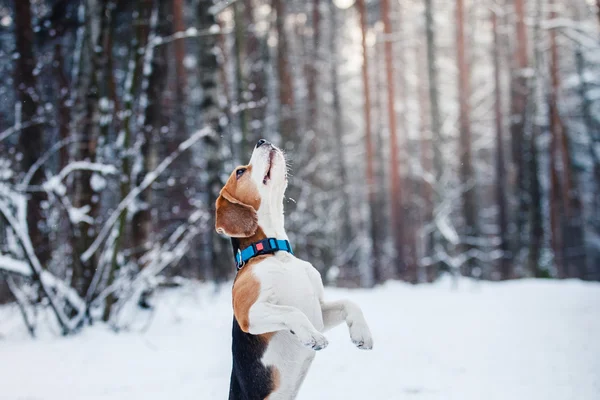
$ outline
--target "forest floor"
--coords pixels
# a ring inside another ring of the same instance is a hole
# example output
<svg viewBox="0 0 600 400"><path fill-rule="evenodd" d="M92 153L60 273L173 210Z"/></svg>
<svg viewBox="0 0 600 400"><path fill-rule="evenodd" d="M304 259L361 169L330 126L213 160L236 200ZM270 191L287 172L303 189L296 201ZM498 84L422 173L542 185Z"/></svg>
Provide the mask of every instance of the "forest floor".
<svg viewBox="0 0 600 400"><path fill-rule="evenodd" d="M462 279L454 289L448 279L434 284L415 287L393 282L373 290L326 289L328 299L348 297L361 305L375 337L375 347L371 352L354 349L344 325L328 332L329 347L319 352L300 392L299 400L351 399L528 400L591 400L600 399L600 284L574 281L544 281L526 280L502 283L482 283ZM132 332L115 334L105 326L97 325L70 339L43 331L35 341L26 335L14 306L0 307L0 400L83 400L226 399L230 373L230 348L231 302L227 285L218 293L209 285L194 285L162 294L153 300L156 305L155 312L141 311Z"/></svg>

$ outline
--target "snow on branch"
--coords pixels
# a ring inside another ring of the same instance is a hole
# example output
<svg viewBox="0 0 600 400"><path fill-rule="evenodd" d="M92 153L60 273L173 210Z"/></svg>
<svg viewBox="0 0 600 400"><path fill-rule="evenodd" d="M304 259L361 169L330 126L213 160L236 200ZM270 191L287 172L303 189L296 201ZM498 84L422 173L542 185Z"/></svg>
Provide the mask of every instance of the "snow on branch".
<svg viewBox="0 0 600 400"><path fill-rule="evenodd" d="M131 205L133 201L157 179L181 154L201 139L215 133L211 128L206 127L196 132L178 146L178 149L172 153L159 164L156 169L148 173L140 184L131 190L123 200L119 204L113 213L109 217L101 229L98 235L90 246L81 256L81 261L86 262L94 255L106 238L122 213Z"/></svg>
<svg viewBox="0 0 600 400"><path fill-rule="evenodd" d="M85 311L85 304L82 299L77 296L72 289L48 272L44 270L35 252L28 233L28 227L26 217L26 202L25 197L19 194L14 193L6 197L11 200L17 211L13 213L9 204L0 198L0 212L14 232L18 239L28 261L31 277L39 283L44 294L48 299L51 307L55 314L64 334L71 332L76 328ZM67 300L70 304L77 312L77 317L73 319L69 318L66 314L60 303L60 293L68 296L62 300Z"/></svg>
<svg viewBox="0 0 600 400"><path fill-rule="evenodd" d="M71 173L75 171L85 171L96 172L105 175L115 174L119 171L112 165L82 161L76 161L69 164L56 175L52 177L46 182L43 184L44 190L55 192L61 194L65 194L65 189L62 184L62 181Z"/></svg>
<svg viewBox="0 0 600 400"><path fill-rule="evenodd" d="M156 37L148 43L146 51L147 51L149 47L155 47L161 45L170 43L177 40L188 38L197 38L207 36L211 36L219 34L227 34L233 32L231 29L227 30L222 30L218 25L214 25L208 29L198 31L195 27L191 27L183 31L176 32L171 35L162 37Z"/></svg>
<svg viewBox="0 0 600 400"><path fill-rule="evenodd" d="M0 254L0 271L12 273L26 277L31 277L31 268L26 262L19 260L13 258L5 255Z"/></svg>
<svg viewBox="0 0 600 400"><path fill-rule="evenodd" d="M37 160L26 173L20 185L16 186L18 190L26 190L34 175L37 170L46 162L58 151L62 148L71 144L82 140L81 136L75 135L64 139L56 143Z"/></svg>
<svg viewBox="0 0 600 400"><path fill-rule="evenodd" d="M15 299L17 305L22 316L24 322L31 337L35 337L35 326L34 322L36 313L34 308L31 303L28 299L26 293L19 288L14 279L15 278L7 274L6 278L6 282L9 288Z"/></svg>
<svg viewBox="0 0 600 400"><path fill-rule="evenodd" d="M7 138L11 135L22 130L36 125L40 125L46 123L45 119L38 118L27 122L21 123L17 123L13 126L1 132L0 133L0 142Z"/></svg>
<svg viewBox="0 0 600 400"><path fill-rule="evenodd" d="M543 21L540 23L541 28L548 30L557 29L562 31L567 37L585 47L592 49L598 47L597 34L595 29L587 29L586 25L581 23L580 21L576 21L566 18L554 18L549 20Z"/></svg>
<svg viewBox="0 0 600 400"><path fill-rule="evenodd" d="M159 280L156 276L169 266L177 264L189 250L192 240L201 232L201 228L208 220L208 214L202 210L197 210L191 214L186 223L178 227L161 247L152 249L145 254L143 258L149 261L145 268L131 280L121 280L121 282L115 282L115 287L110 290L120 290L118 303L116 304L114 313L111 317L111 323L115 328L120 329L119 321L127 311L134 309L140 298L145 291L152 289L156 286ZM104 297L108 294L104 292Z"/></svg>

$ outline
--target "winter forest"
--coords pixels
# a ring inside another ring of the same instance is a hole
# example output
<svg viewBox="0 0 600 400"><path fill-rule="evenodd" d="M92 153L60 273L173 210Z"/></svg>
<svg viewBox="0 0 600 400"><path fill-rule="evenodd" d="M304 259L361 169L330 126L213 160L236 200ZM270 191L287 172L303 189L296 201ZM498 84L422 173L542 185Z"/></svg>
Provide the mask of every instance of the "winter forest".
<svg viewBox="0 0 600 400"><path fill-rule="evenodd" d="M286 202L286 227L297 254L317 266L328 286L369 288L394 279L416 284L435 281L442 273L490 281L529 278L600 280L600 4L583 0L401 0L236 0L134 0L5 0L0 3L0 183L0 298L17 304L30 333L35 333L39 308L49 309L62 334L74 333L94 321L104 320L117 329L126 323L130 308L148 307L153 291L193 280L227 283L235 274L231 245L214 231L214 201L233 167L247 162L256 140L264 137L285 149L291 170Z"/></svg>
<svg viewBox="0 0 600 400"><path fill-rule="evenodd" d="M284 224L296 256L313 264L321 274L327 298L351 298L361 305L376 342L371 353L354 349L345 326L326 333L331 346L319 352L300 392L300 399L549 399L598 399L600 363L600 157L600 0L0 0L0 241L0 395L3 399L98 400L225 398L231 371L232 283L237 273L230 239L215 231L215 202L234 167L247 163L258 140L264 138L284 150L289 168Z"/></svg>

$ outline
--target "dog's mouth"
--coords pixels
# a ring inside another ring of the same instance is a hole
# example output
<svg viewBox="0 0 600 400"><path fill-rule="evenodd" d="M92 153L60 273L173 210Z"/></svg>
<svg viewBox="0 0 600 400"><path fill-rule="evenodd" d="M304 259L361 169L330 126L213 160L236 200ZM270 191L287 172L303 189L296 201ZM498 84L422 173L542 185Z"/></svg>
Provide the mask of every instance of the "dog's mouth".
<svg viewBox="0 0 600 400"><path fill-rule="evenodd" d="M273 166L273 161L275 153L275 152L274 148L269 154L269 163L266 174L264 176L263 180L263 184L266 185L271 178L271 170Z"/></svg>

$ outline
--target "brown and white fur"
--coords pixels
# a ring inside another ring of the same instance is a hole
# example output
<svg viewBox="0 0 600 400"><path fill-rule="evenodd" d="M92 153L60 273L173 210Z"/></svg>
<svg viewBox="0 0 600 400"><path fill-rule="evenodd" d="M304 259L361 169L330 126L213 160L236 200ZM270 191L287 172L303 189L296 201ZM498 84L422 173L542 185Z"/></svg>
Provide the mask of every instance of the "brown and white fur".
<svg viewBox="0 0 600 400"><path fill-rule="evenodd" d="M360 308L352 302L345 300L326 302L320 274L311 264L283 251L253 258L237 273L232 290L234 316L232 336L233 364L229 396L229 400L280 399L295 399L317 351L323 349L329 344L323 332L346 321L352 342L360 349L371 349L373 345L371 333ZM254 150L249 165L237 167L221 191L216 203L216 231L232 238L234 252L267 237L288 240L284 227L284 195L287 185L287 170L283 152L262 139Z"/></svg>

